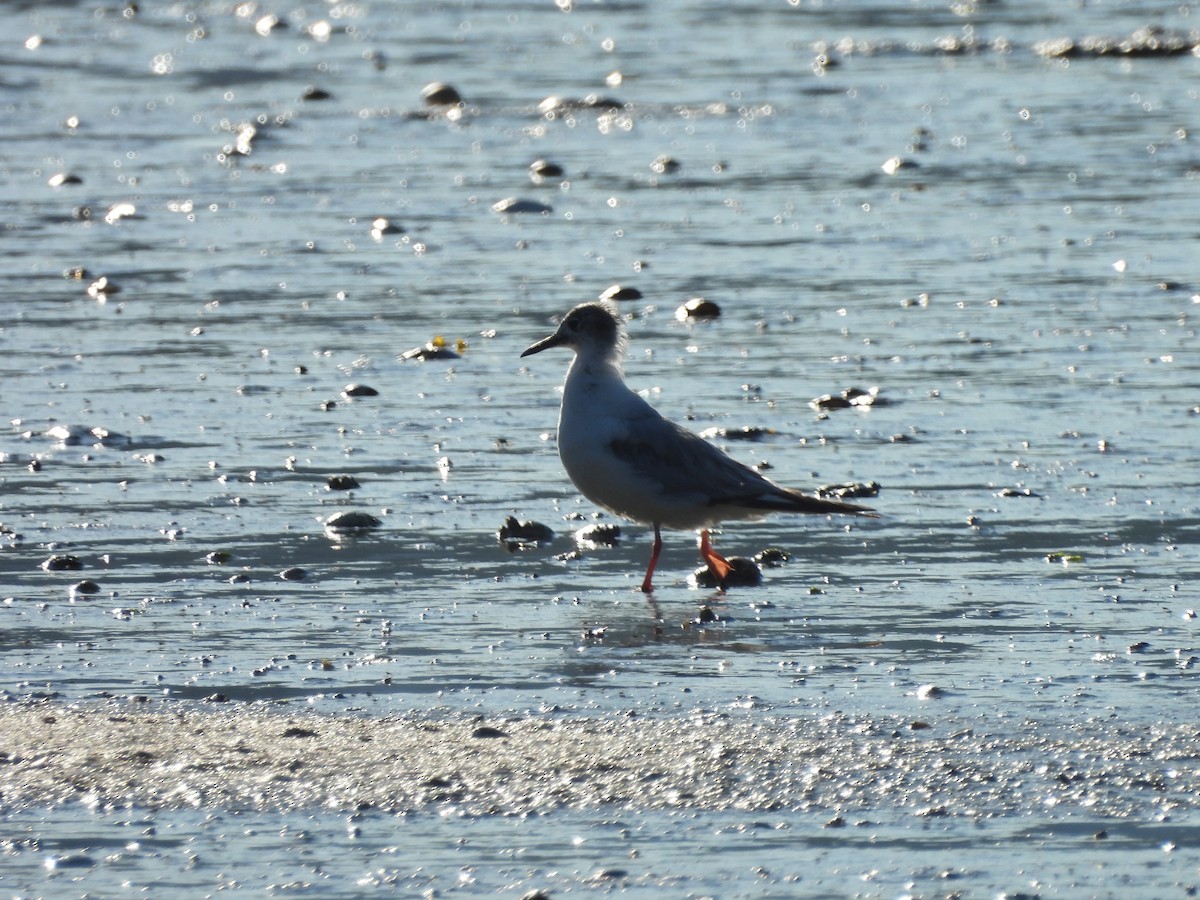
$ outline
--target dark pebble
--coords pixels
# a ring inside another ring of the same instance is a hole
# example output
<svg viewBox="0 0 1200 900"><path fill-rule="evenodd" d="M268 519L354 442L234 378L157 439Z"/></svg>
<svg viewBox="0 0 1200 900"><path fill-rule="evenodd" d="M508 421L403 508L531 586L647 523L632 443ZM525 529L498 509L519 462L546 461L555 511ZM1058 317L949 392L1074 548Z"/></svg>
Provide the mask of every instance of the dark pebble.
<svg viewBox="0 0 1200 900"><path fill-rule="evenodd" d="M857 407L869 407L873 405L883 405L883 401L878 397L879 387L864 389L853 387L843 390L839 395L825 394L810 401L810 406L820 410L827 410Z"/></svg>
<svg viewBox="0 0 1200 900"><path fill-rule="evenodd" d="M816 493L819 497L838 499L872 497L878 496L881 486L875 481L863 483L859 482L853 482L825 485L817 488Z"/></svg>
<svg viewBox="0 0 1200 900"><path fill-rule="evenodd" d="M83 580L74 585L71 589L71 593L90 595L99 593L101 589L99 584L91 580Z"/></svg>
<svg viewBox="0 0 1200 900"><path fill-rule="evenodd" d="M370 386L357 384L350 384L345 387L342 392L343 396L349 398L378 396L379 392Z"/></svg>
<svg viewBox="0 0 1200 900"><path fill-rule="evenodd" d="M499 541L508 545L510 549L519 549L549 542L554 539L554 532L547 526L534 520L520 521L509 515L497 533Z"/></svg>
<svg viewBox="0 0 1200 900"><path fill-rule="evenodd" d="M670 155L659 155L651 164L650 169L657 174L672 174L678 172L682 165Z"/></svg>
<svg viewBox="0 0 1200 900"><path fill-rule="evenodd" d="M84 568L83 563L77 557L67 554L56 554L51 556L41 563L40 567L47 572L52 571L77 571Z"/></svg>
<svg viewBox="0 0 1200 900"><path fill-rule="evenodd" d="M553 211L552 207L537 201L525 198L508 197L494 203L491 208L493 212L501 214L520 214L524 213L535 214L548 214Z"/></svg>
<svg viewBox="0 0 1200 900"><path fill-rule="evenodd" d="M733 569L720 585L707 566L699 567L693 574L693 579L698 587L708 589L738 587L752 587L761 585L762 581L761 571L753 559L734 556L727 559Z"/></svg>
<svg viewBox="0 0 1200 900"><path fill-rule="evenodd" d="M303 101L320 101L327 100L332 98L332 94L323 89L311 86L305 88L300 99Z"/></svg>
<svg viewBox="0 0 1200 900"><path fill-rule="evenodd" d="M779 548L766 548L755 555L754 560L760 567L778 568L788 561L790 557L787 552Z"/></svg>
<svg viewBox="0 0 1200 900"><path fill-rule="evenodd" d="M429 106L441 106L461 104L463 100L459 92L452 86L439 82L432 82L424 87L421 93L422 100Z"/></svg>
<svg viewBox="0 0 1200 900"><path fill-rule="evenodd" d="M773 429L754 426L745 426L736 428L718 427L713 427L698 433L702 437L710 440L715 438L731 440L760 441L775 434Z"/></svg>
<svg viewBox="0 0 1200 900"><path fill-rule="evenodd" d="M300 567L290 567L283 570L278 574L280 578L287 581L297 581L304 580L307 575L306 570Z"/></svg>
<svg viewBox="0 0 1200 900"><path fill-rule="evenodd" d="M369 513L358 511L347 510L333 514L324 523L325 530L335 534L349 535L366 533L382 525L382 521Z"/></svg>
<svg viewBox="0 0 1200 900"><path fill-rule="evenodd" d="M326 489L330 491L344 491L356 489L360 487L360 482L353 476L345 474L333 475L328 478L326 482Z"/></svg>
<svg viewBox="0 0 1200 900"><path fill-rule="evenodd" d="M543 159L539 159L530 164L529 168L531 177L535 183L539 183L545 179L555 179L565 177L565 171L562 166Z"/></svg>
<svg viewBox="0 0 1200 900"><path fill-rule="evenodd" d="M625 301L642 299L643 295L641 291L635 287L630 287L614 284L601 293L598 299L602 301Z"/></svg>
<svg viewBox="0 0 1200 900"><path fill-rule="evenodd" d="M619 525L609 523L598 523L583 527L576 532L575 539L578 544L592 546L613 546L619 541L621 534Z"/></svg>
<svg viewBox="0 0 1200 900"><path fill-rule="evenodd" d="M483 739L495 739L508 737L508 733L491 726L481 726L473 730L472 737Z"/></svg>
<svg viewBox="0 0 1200 900"><path fill-rule="evenodd" d="M428 360L451 359L460 359L461 355L446 345L445 339L438 338L421 346L401 353L401 359L406 360L414 359L423 361Z"/></svg>
<svg viewBox="0 0 1200 900"><path fill-rule="evenodd" d="M721 308L714 302L701 297L695 297L688 300L678 308L675 313L676 320L685 321L705 319L713 319L721 316Z"/></svg>

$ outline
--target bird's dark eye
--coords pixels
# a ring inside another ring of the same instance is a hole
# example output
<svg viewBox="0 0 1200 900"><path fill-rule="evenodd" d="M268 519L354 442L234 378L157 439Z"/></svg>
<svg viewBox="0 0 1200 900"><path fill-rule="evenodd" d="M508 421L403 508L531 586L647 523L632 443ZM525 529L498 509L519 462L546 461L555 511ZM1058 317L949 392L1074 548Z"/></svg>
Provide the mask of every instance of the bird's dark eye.
<svg viewBox="0 0 1200 900"><path fill-rule="evenodd" d="M579 330L580 318L577 316L568 316L564 323L567 328L573 331Z"/></svg>

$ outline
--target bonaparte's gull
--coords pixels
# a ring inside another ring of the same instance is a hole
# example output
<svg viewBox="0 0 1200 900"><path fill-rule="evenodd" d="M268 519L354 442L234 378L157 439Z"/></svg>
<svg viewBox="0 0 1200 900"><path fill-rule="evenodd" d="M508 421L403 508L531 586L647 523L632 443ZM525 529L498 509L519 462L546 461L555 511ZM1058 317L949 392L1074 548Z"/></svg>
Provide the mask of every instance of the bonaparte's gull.
<svg viewBox="0 0 1200 900"><path fill-rule="evenodd" d="M575 354L564 383L558 430L559 456L570 478L585 497L619 516L654 527L654 546L641 590L652 593L652 577L662 548L661 527L700 531L700 553L718 584L723 585L731 565L711 547L708 530L725 520L752 519L774 512L875 516L867 507L810 496L775 484L689 430L667 420L625 384L622 363L626 342L621 316L601 303L585 303L570 310L554 333L524 350L522 358L559 345L571 348Z"/></svg>

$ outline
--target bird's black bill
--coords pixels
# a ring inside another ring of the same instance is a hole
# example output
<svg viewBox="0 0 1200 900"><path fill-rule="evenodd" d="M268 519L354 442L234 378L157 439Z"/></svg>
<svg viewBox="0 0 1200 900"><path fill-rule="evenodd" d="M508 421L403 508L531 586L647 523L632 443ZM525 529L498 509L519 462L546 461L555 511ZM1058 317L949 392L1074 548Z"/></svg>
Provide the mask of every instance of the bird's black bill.
<svg viewBox="0 0 1200 900"><path fill-rule="evenodd" d="M557 332L535 343L522 352L521 356L522 358L562 344L564 340Z"/></svg>

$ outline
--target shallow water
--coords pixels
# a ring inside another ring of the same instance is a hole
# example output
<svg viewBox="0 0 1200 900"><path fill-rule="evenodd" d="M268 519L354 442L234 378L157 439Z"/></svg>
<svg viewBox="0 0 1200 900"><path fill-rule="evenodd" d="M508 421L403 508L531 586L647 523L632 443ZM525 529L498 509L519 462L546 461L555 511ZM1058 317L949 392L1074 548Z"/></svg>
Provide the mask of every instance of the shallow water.
<svg viewBox="0 0 1200 900"><path fill-rule="evenodd" d="M951 730L1012 715L1053 731L1088 717L1129 726L1195 722L1199 521L1195 437L1200 367L1196 360L1197 55L1045 58L1034 47L1048 38L1124 37L1155 24L1197 42L1189 7L887 4L671 4L641 4L297 5L147 4L135 15L93 3L5 6L0 78L4 231L0 235L0 522L1 670L8 699L294 702L328 713L646 714L732 709L913 717ZM1079 809L1080 831L1122 834L1103 846L1039 836L1065 814L942 830L896 818L889 841L823 845L822 821L794 812L763 830L746 818L640 812L557 813L519 837L536 862L510 865L513 824L482 818L413 826L375 818L378 841L350 844L345 872L393 871L384 848L431 834L408 889L523 890L527 872L554 869L564 890L627 855L631 829L655 881L630 885L682 894L1040 891L1015 875L1035 869L1046 894L1098 893L1119 874L1157 871L1155 885L1196 885L1195 816L1145 808L1114 823ZM791 486L877 480L878 522L772 520L731 525L717 545L739 555L778 545L792 556L759 587L712 595L686 583L696 558L691 536L669 535L653 604L636 592L650 547L646 528L623 524L620 544L559 561L596 511L574 493L558 462L552 438L565 355L518 356L562 311L616 283L634 285L628 379L668 415L696 427L771 428L768 440L725 445ZM218 811L153 815L242 881L288 882L287 839L271 815ZM6 811L48 846L92 845L112 822L89 811ZM552 546L509 553L494 536L508 514L550 524ZM359 540L331 540L321 522L343 508L374 513L384 526ZM820 883L765 882L752 870L795 871L795 835L822 862ZM875 407L818 414L808 401L852 386L880 388ZM622 108L539 115L543 97L616 96ZM420 88L440 79L464 94L462 115L423 109ZM461 360L399 360L398 356L438 336L467 342ZM174 849L123 856L122 877L151 882ZM719 322L681 325L674 308L700 294L723 306ZM38 893L42 857L26 851L0 883ZM106 428L124 437L64 445L45 433L57 425ZM487 849L468 881L453 883L460 835ZM341 835L345 817L313 813L281 827ZM495 214L489 207L510 195L550 205L549 214ZM566 168L561 184L532 184L526 167L540 157ZM228 154L241 122L260 124L249 155ZM211 891L214 873L190 867L174 889ZM104 866L78 866L79 890L102 889ZM79 572L39 568L53 553L78 556ZM245 820L261 840L252 848L223 838ZM100 275L121 287L100 302L85 290ZM348 495L324 487L339 472L362 483ZM268 12L288 22L264 37L253 24ZM348 383L372 385L378 397L343 399ZM137 215L106 223L106 210L126 201ZM377 215L406 229L373 239ZM650 169L664 153L681 163L673 175ZM333 26L327 41L303 30L323 19ZM320 894L370 892L344 880ZM327 100L300 100L308 85L330 92ZM83 183L48 186L63 171ZM85 578L99 594L70 593Z"/></svg>

